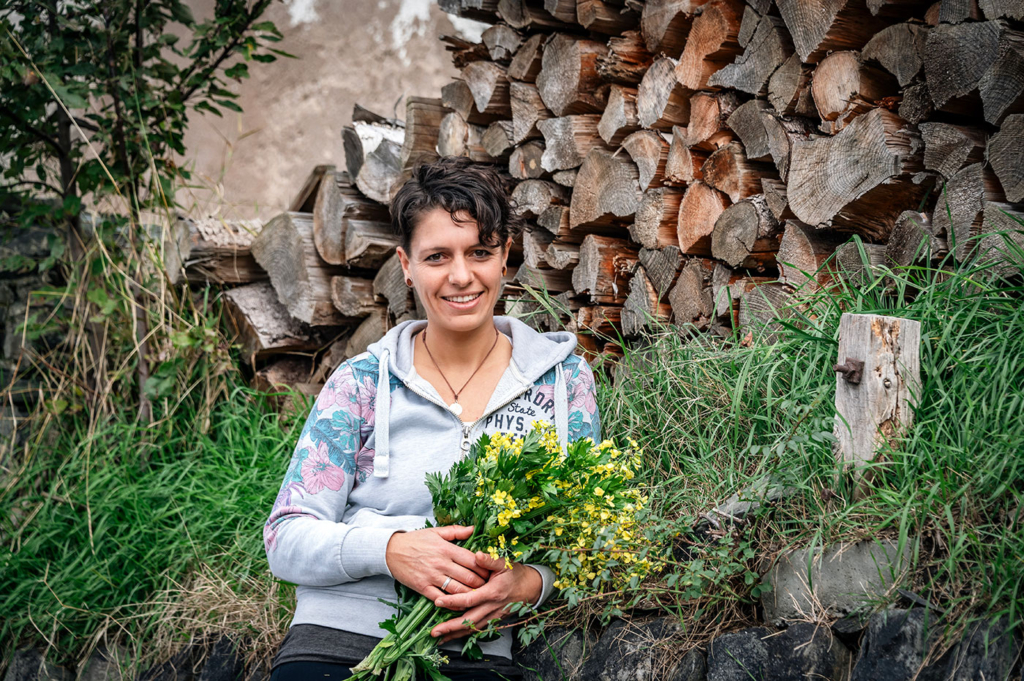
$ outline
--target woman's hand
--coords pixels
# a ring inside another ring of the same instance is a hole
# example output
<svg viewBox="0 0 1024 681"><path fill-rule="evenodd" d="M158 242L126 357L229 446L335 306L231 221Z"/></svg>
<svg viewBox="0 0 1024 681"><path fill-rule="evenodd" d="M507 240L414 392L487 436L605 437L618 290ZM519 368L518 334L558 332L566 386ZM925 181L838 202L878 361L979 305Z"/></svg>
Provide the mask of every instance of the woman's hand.
<svg viewBox="0 0 1024 681"><path fill-rule="evenodd" d="M397 532L392 535L387 546L385 559L389 570L396 580L433 600L446 595L440 588L450 576L452 578L444 590L449 594L462 593L483 586L491 573L478 565L474 553L452 543L470 538L474 528L454 525L434 528L427 528L410 532Z"/></svg>
<svg viewBox="0 0 1024 681"><path fill-rule="evenodd" d="M511 569L507 568L503 559L493 560L487 553L479 552L475 555L477 567L490 571L490 577L482 588L450 595L445 594L434 599L435 605L452 610L465 612L435 627L431 632L432 636L441 637L440 643L470 635L475 629L484 629L491 620L501 618L508 614L505 609L509 604L517 602L535 603L541 596L543 581L538 571L526 565L514 563ZM463 623L467 620L472 623L472 627Z"/></svg>

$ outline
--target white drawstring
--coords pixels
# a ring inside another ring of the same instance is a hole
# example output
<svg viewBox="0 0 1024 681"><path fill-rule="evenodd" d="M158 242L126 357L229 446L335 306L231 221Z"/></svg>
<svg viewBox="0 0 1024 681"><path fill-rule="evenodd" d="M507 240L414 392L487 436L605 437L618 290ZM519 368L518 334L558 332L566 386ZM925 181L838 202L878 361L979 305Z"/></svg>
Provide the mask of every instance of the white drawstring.
<svg viewBox="0 0 1024 681"><path fill-rule="evenodd" d="M555 398L555 423L556 429L559 439L560 446L563 452L567 450L568 426L568 402L567 387L560 362L556 367Z"/></svg>
<svg viewBox="0 0 1024 681"><path fill-rule="evenodd" d="M388 365L389 351L384 349L380 358L375 403L376 409L374 429L375 437L375 450L373 462L373 477L384 478L389 477L389 442L390 380L388 372Z"/></svg>

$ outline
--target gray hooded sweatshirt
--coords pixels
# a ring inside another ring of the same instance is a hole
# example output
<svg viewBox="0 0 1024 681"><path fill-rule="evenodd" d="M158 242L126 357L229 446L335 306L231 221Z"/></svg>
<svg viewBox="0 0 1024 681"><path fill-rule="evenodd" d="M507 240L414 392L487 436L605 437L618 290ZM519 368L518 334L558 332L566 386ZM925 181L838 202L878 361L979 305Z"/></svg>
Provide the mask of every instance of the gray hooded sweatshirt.
<svg viewBox="0 0 1024 681"><path fill-rule="evenodd" d="M512 341L512 358L479 420L463 424L434 388L416 373L413 363L413 335L427 325L422 319L400 323L363 353L344 362L327 380L303 429L282 486L263 532L271 572L280 579L297 584L297 606L292 624L313 624L375 637L386 635L378 625L396 612L382 600L396 602L394 580L385 561L387 543L395 531L414 531L434 522L431 497L424 482L428 473L447 472L481 435L502 432L525 436L536 419L554 423L563 446L583 436L601 441L593 375L586 361L573 354L578 340L568 332L539 333L514 318L496 316L494 325ZM486 654L511 658L511 636L506 629L500 639L481 645ZM553 574L545 567L536 566L544 581L540 604L553 592ZM453 641L445 649L461 650L461 642Z"/></svg>

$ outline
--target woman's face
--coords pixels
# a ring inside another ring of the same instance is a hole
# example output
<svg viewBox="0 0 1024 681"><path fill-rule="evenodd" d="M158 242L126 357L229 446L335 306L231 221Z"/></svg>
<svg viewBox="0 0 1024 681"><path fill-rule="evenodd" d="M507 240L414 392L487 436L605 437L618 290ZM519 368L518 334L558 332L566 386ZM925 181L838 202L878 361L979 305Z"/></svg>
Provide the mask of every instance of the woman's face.
<svg viewBox="0 0 1024 681"><path fill-rule="evenodd" d="M436 207L420 217L414 228L408 253L399 246L398 252L405 276L411 279L418 295L426 310L428 323L434 328L440 327L452 332L468 332L492 323L494 308L501 289L502 271L506 264L511 238L505 248L481 243L476 221L454 222L447 210Z"/></svg>

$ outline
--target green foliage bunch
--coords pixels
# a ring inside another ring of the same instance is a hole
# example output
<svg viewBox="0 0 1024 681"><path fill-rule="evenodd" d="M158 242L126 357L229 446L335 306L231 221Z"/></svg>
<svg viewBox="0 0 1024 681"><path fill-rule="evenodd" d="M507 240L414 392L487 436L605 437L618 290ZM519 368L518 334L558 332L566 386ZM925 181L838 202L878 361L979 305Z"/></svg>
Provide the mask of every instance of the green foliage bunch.
<svg viewBox="0 0 1024 681"><path fill-rule="evenodd" d="M9 153L0 184L0 199L42 194L59 196L61 216L73 219L80 213L82 198L120 197L133 214L147 207L172 207L175 181L188 178L188 170L177 165L173 154L185 154L183 143L190 109L221 115L221 109L241 111L229 84L247 78L250 61L269 62L284 53L271 46L282 38L273 23L259 20L272 0L217 0L212 17L198 22L182 0L12 0L0 8L0 147Z"/></svg>

